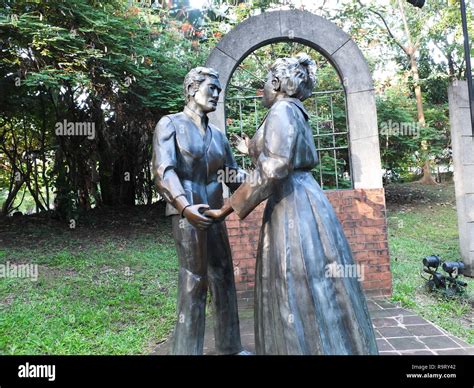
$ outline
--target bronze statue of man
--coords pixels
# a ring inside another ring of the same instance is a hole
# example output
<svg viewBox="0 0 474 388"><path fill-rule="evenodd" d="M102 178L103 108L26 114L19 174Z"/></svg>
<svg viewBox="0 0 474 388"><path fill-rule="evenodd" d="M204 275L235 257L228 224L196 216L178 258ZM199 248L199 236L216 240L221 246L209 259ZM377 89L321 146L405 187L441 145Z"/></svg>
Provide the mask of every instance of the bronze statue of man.
<svg viewBox="0 0 474 388"><path fill-rule="evenodd" d="M234 191L244 179L245 173L238 168L224 133L208 122L207 113L215 111L221 89L217 72L210 68L198 67L191 70L185 77L184 86L186 105L183 112L165 116L157 123L153 140L153 174L157 189L167 202L166 215L172 217L172 228L180 265L177 308L178 318L174 333L171 354L190 355L202 355L205 324L206 291L210 288L215 315L214 329L216 350L221 354L236 354L242 352L234 277L230 246L224 222L216 222L202 213L209 208L218 209L223 205L222 182Z"/></svg>

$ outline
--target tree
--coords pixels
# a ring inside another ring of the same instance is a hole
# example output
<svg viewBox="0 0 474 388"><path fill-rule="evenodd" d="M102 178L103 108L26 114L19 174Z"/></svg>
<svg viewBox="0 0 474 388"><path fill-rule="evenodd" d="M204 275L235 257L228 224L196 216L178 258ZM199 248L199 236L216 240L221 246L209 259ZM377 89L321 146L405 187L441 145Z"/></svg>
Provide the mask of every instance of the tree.
<svg viewBox="0 0 474 388"><path fill-rule="evenodd" d="M391 26L384 15L373 7L369 7L368 10L380 18L386 31L389 36L391 41L395 44L405 53L410 67L416 102L418 123L422 128L426 126L425 115L423 105L422 92L418 68L418 56L420 45L424 36L422 32L423 24L423 18L418 11L408 13L402 0L397 0L397 6L396 10L400 16L400 21ZM429 156L427 155L423 164L423 175L421 182L427 184L434 184L435 181L431 173L431 164ZM422 152L426 154L428 146L425 141L422 144ZM363 7L361 0L357 2ZM397 33L393 30L397 28Z"/></svg>
<svg viewBox="0 0 474 388"><path fill-rule="evenodd" d="M447 100L446 86L448 80L460 76L463 72L462 52L459 4L455 1L433 0L426 3L422 10L406 5L403 0L391 1L387 7L374 2L364 3L360 0L356 0L343 8L341 18L350 18L350 31L372 60L376 68L385 70L386 64L394 61L399 64L401 72L407 74L405 82L410 85L416 107L416 119L420 127L421 144L413 160L419 162L423 172L422 183L434 183L431 168L432 161L439 159L434 152L439 149L439 142L445 142L445 148L449 146L449 137L445 136L448 126L445 119L446 126L442 128L429 126L431 121L426 118L426 111L433 105L444 104ZM433 61L442 54L446 61ZM370 55L375 45L378 55ZM437 107L443 112L447 112L444 107ZM381 91L386 87L379 85ZM471 20L468 27L472 30Z"/></svg>
<svg viewBox="0 0 474 388"><path fill-rule="evenodd" d="M0 110L1 136L4 140L2 150L2 164L7 165L9 193L3 207L4 215L12 210L13 199L25 184L41 210L49 209L50 198L42 198L42 188L46 187L46 196L49 197L49 185L54 186L56 208L63 217L69 218L79 211L98 205L132 205L138 202L152 202L153 190L149 167L151 136L154 126L161 116L181 109L183 103L182 80L189 68L203 62L207 47L193 44L196 37L187 37L183 21L171 16L168 11L160 9L129 7L128 2L115 0L101 1L72 0L68 2L31 3L26 1L4 2L0 15L0 37L2 41L0 65L0 79L2 91ZM57 133L56 126L65 121L69 123L94 126L94 136L65 136ZM21 179L14 180L19 171Z"/></svg>

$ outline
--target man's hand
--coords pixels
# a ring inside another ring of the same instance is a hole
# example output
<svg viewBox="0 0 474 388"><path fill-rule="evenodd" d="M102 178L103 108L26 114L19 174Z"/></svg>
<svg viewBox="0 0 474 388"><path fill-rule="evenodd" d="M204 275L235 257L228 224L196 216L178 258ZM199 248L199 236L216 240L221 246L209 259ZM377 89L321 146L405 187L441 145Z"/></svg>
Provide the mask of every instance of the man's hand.
<svg viewBox="0 0 474 388"><path fill-rule="evenodd" d="M209 209L211 210L206 210L204 213L205 216L212 218L215 222L219 222L224 220L226 218L227 214L224 213L223 209Z"/></svg>
<svg viewBox="0 0 474 388"><path fill-rule="evenodd" d="M183 216L195 227L201 230L205 230L209 228L212 224L213 220L209 218L202 214L209 209L209 206L204 204L199 204L195 205L187 206L183 212Z"/></svg>

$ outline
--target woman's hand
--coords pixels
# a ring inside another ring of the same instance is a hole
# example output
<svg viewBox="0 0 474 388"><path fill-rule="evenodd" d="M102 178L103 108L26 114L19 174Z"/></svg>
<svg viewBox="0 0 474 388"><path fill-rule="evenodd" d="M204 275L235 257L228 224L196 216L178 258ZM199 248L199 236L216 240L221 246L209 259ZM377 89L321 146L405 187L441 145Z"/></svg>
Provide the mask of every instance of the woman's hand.
<svg viewBox="0 0 474 388"><path fill-rule="evenodd" d="M210 218L212 219L216 222L220 222L224 220L226 218L226 214L224 212L222 208L220 209L210 209L205 211L204 214L205 216Z"/></svg>
<svg viewBox="0 0 474 388"><path fill-rule="evenodd" d="M249 155L249 149L250 139L244 132L243 137L241 137L235 134L232 134L233 137L236 144L235 146L239 152L245 155Z"/></svg>
<svg viewBox="0 0 474 388"><path fill-rule="evenodd" d="M224 220L227 216L233 212L233 208L231 207L229 199L225 199L224 204L220 209L211 209L207 210L204 212L204 216L208 217L214 220L214 222L220 222Z"/></svg>

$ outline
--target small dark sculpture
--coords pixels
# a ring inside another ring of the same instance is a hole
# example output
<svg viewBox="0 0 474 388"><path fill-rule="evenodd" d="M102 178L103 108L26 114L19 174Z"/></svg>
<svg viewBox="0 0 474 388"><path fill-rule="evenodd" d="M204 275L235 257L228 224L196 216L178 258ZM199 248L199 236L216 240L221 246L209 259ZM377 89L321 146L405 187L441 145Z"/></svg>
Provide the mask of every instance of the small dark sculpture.
<svg viewBox="0 0 474 388"><path fill-rule="evenodd" d="M236 189L246 174L238 168L225 135L218 129L208 123L207 113L215 111L221 87L216 70L199 67L189 71L184 83L186 106L183 112L163 117L156 126L153 142L153 174L158 191L167 201L166 214L172 217L172 228L180 264L178 292L178 317L173 338L171 354L198 355L203 354L203 345L205 325L205 311L208 286L211 290L215 313L215 339L217 352L224 354L235 354L242 351L232 259L226 228L224 222L216 222L201 213L210 207L219 209L223 204L222 184L217 177L224 176L223 181L232 189ZM232 170L234 174L218 174L223 170ZM225 176L233 176L232 182L226 181Z"/></svg>
<svg viewBox="0 0 474 388"><path fill-rule="evenodd" d="M318 161L311 128L308 123L308 114L301 101L311 96L315 81L315 63L307 55L303 54L295 58L283 58L276 61L268 75L264 89L263 104L270 109L262 125L247 146L255 165L255 170L220 210L208 210L204 214L220 221L234 210L240 218L245 218L258 204L267 199L260 237L257 259L255 301L256 354L319 354L323 355L378 354L374 332L360 282L355 276L331 276L331 268L347 268L355 265L350 248L333 208L311 173Z"/></svg>
<svg viewBox="0 0 474 388"><path fill-rule="evenodd" d="M439 256L431 255L433 256L428 256L423 259L423 272L431 275L427 280L422 273L422 278L426 281L426 285L429 291L439 290L445 295L449 297L464 293L468 283L458 280L458 276L463 274L465 267L463 262L443 262ZM438 272L439 265L449 275L447 276Z"/></svg>

